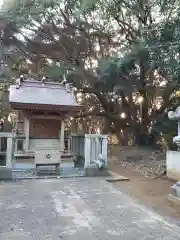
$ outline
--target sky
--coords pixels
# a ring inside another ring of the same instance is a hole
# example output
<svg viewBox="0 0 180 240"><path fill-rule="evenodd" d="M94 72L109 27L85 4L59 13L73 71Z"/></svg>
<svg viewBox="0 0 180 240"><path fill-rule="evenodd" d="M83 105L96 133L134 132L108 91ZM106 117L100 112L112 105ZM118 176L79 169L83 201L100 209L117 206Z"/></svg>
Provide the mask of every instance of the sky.
<svg viewBox="0 0 180 240"><path fill-rule="evenodd" d="M0 0L0 8L2 8L2 5L5 4L5 6L8 6L14 2L14 0Z"/></svg>

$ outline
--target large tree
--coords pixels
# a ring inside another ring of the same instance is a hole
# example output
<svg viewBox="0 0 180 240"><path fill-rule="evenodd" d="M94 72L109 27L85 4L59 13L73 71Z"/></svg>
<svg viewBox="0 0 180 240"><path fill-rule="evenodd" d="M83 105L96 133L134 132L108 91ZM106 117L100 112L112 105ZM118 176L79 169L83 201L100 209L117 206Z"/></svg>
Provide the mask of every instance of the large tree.
<svg viewBox="0 0 180 240"><path fill-rule="evenodd" d="M169 103L169 98L174 90L180 75L179 60L179 17L178 1L138 0L93 1L55 0L38 1L32 0L17 0L5 9L5 13L1 17L1 47L8 49L8 60L12 65L14 71L34 74L40 78L45 75L58 80L65 74L68 80L73 82L74 86L89 99L82 116L86 117L93 115L104 118L104 131L114 131L123 144L127 144L125 134L132 133L147 136L156 119L165 112Z"/></svg>

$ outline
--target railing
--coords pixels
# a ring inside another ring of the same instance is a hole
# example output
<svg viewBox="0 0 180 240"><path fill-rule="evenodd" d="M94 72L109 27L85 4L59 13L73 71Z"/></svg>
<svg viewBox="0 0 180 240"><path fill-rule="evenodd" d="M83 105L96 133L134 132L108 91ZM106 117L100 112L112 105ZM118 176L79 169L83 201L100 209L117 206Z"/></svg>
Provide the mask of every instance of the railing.
<svg viewBox="0 0 180 240"><path fill-rule="evenodd" d="M74 155L84 157L84 147L85 135L83 134L72 134L71 137L71 151Z"/></svg>
<svg viewBox="0 0 180 240"><path fill-rule="evenodd" d="M11 133L6 133L2 132L1 134L0 132L0 167L5 167L12 168L12 163L13 147L13 134Z"/></svg>
<svg viewBox="0 0 180 240"><path fill-rule="evenodd" d="M21 137L17 135L16 134L15 143L15 152L24 151L24 145L25 137ZM69 153L73 152L71 150L71 138L69 137L65 137L64 144L65 149L64 150L65 153Z"/></svg>
<svg viewBox="0 0 180 240"><path fill-rule="evenodd" d="M71 149L71 152L78 156L85 158L85 167L87 167L92 164L96 163L100 156L101 154L101 159L103 159L105 167L107 164L107 154L108 136L106 135L86 134L88 135L72 135L71 141L71 145L69 141L69 139L71 138L66 138L65 142L68 139L68 146L67 150ZM19 150L19 151L23 149L23 138L20 138L14 137L12 133L0 133L0 164L1 166L5 166L8 168L12 168L12 159L13 153L15 150ZM14 149L14 145L15 141L20 142L16 145L18 145L17 149Z"/></svg>
<svg viewBox="0 0 180 240"><path fill-rule="evenodd" d="M7 145L7 137L0 137L0 166L6 166L6 159Z"/></svg>
<svg viewBox="0 0 180 240"><path fill-rule="evenodd" d="M67 153L71 153L71 138L70 137L66 137L65 135L64 144L64 152Z"/></svg>
<svg viewBox="0 0 180 240"><path fill-rule="evenodd" d="M0 137L0 152L6 152L7 150L7 137Z"/></svg>
<svg viewBox="0 0 180 240"><path fill-rule="evenodd" d="M24 151L24 138L16 137L14 141L15 141L15 147L14 151L16 152L20 152Z"/></svg>

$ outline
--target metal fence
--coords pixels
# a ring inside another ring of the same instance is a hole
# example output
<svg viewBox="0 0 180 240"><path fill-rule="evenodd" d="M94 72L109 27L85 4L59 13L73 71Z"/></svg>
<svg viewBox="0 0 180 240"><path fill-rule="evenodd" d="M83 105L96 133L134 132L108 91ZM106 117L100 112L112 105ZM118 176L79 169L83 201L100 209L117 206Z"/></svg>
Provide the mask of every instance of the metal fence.
<svg viewBox="0 0 180 240"><path fill-rule="evenodd" d="M13 145L13 137L12 133L5 132L1 132L0 135L0 167L6 167L4 166L11 168L12 164Z"/></svg>
<svg viewBox="0 0 180 240"><path fill-rule="evenodd" d="M1 137L0 135L0 166L6 166L6 160L7 146L7 137Z"/></svg>

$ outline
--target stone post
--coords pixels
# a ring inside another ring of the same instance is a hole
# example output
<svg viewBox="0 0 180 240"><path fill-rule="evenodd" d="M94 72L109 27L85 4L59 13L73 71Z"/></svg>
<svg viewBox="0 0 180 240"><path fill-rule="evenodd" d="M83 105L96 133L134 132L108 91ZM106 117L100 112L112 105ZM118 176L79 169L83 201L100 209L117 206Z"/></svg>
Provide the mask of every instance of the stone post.
<svg viewBox="0 0 180 240"><path fill-rule="evenodd" d="M178 136L180 136L180 120L178 120Z"/></svg>
<svg viewBox="0 0 180 240"><path fill-rule="evenodd" d="M89 134L86 134L85 137L85 145L84 150L85 162L85 166L83 167L88 168L86 167L90 166L91 160L91 139L89 138Z"/></svg>
<svg viewBox="0 0 180 240"><path fill-rule="evenodd" d="M108 161L108 136L106 135L101 136L103 137L102 146L102 152L103 158L105 161L105 167L107 167Z"/></svg>
<svg viewBox="0 0 180 240"><path fill-rule="evenodd" d="M10 135L7 139L7 148L6 163L6 167L10 169L12 169L12 162L13 148L13 140L12 135L10 138Z"/></svg>

